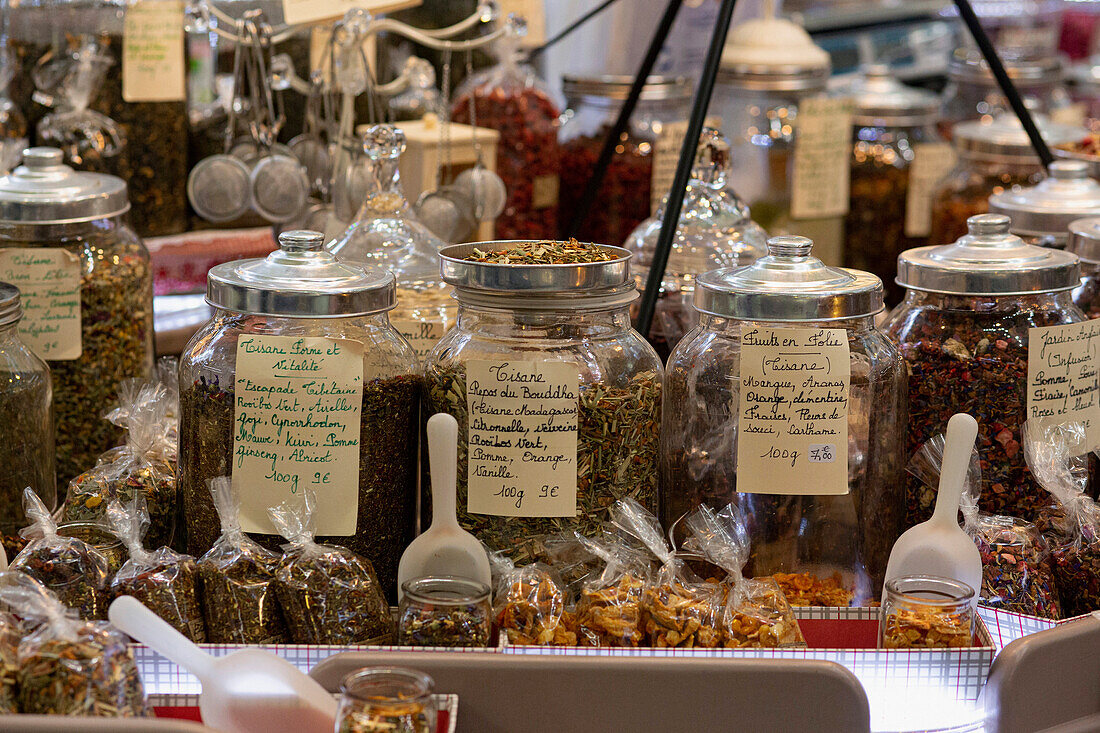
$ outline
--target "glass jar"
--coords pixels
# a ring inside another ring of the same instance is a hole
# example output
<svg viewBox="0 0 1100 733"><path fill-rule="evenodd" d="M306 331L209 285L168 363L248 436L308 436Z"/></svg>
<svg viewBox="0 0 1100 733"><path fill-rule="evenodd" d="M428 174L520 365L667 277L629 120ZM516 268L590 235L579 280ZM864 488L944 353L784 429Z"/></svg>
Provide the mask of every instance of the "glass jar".
<svg viewBox="0 0 1100 733"><path fill-rule="evenodd" d="M1043 168L1017 118L1011 112L994 118L991 122L971 121L958 124L954 130L953 143L957 156L957 164L936 186L932 194L931 228L929 242L951 242L966 233L966 221L972 216L989 211L989 197L1017 187L1033 185L1043 179ZM1052 146L1078 139L1084 132L1076 128L1053 123L1041 116L1035 116L1035 122L1047 143Z"/></svg>
<svg viewBox="0 0 1100 733"><path fill-rule="evenodd" d="M485 647L489 646L492 623L491 592L486 584L458 577L443 576L417 578L403 583L398 619L399 644L414 646L464 647Z"/></svg>
<svg viewBox="0 0 1100 733"><path fill-rule="evenodd" d="M101 524L94 522L72 522L58 525L57 532L59 536L79 539L100 553L107 561L108 579L112 579L129 557L126 549L121 541Z"/></svg>
<svg viewBox="0 0 1100 733"><path fill-rule="evenodd" d="M701 322L674 350L668 362L661 441L661 521L667 529L703 503L717 510L732 502L744 512L751 551L745 574L756 577L777 573L808 573L824 583L836 575L854 605L865 605L880 592L891 547L900 533L902 469L900 437L904 423L903 365L896 347L873 323L882 308L882 282L870 273L828 267L811 255L811 239L783 235L768 240L768 255L747 267L712 271L696 279L695 303ZM777 371L782 380L761 370L781 359L809 360L817 377L784 383L791 370ZM797 401L829 408L804 413L792 406Z"/></svg>
<svg viewBox="0 0 1100 733"><path fill-rule="evenodd" d="M1069 229L1070 234L1067 246L1068 251L1080 257L1081 263L1081 281L1079 286L1072 291L1073 301L1089 319L1100 318L1100 218L1094 217L1071 222Z"/></svg>
<svg viewBox="0 0 1100 733"><path fill-rule="evenodd" d="M48 510L52 511L57 503L54 462L54 448L51 381L48 366L19 338L18 325L23 316L19 291L15 286L0 281L0 422L7 437L0 445L0 537L8 558L14 558L24 542L18 531L27 524L22 504L23 490L29 487L36 493Z"/></svg>
<svg viewBox="0 0 1100 733"><path fill-rule="evenodd" d="M1081 218L1100 215L1100 184L1088 176L1088 164L1082 161L1062 160L1051 163L1047 170L1048 177L1032 187L1009 190L992 195L989 199L989 212L1007 215L1012 222L1010 231L1030 244L1065 250L1068 242L1070 222Z"/></svg>
<svg viewBox="0 0 1100 733"><path fill-rule="evenodd" d="M977 448L981 457L982 483L978 507L983 511L1034 520L1039 509L1049 501L1049 495L1033 478L1024 458L1022 426L1029 413L1028 358L1031 329L1083 322L1086 318L1071 300L1071 290L1079 285L1078 257L1066 252L1029 245L1009 232L1010 220L1003 215L985 214L968 219L969 233L952 244L917 248L900 254L897 279L906 289L905 299L892 312L883 328L899 343L908 373L908 426L906 432L906 457L914 455L928 439L945 432L948 419L957 412L968 412L979 421ZM929 519L935 502L935 491L908 474L905 504L907 526Z"/></svg>
<svg viewBox="0 0 1100 733"><path fill-rule="evenodd" d="M975 612L973 604L975 590L968 585L950 578L928 575L912 575L892 579L885 584L886 592L880 612L879 648L886 649L958 648L972 646Z"/></svg>
<svg viewBox="0 0 1100 733"><path fill-rule="evenodd" d="M438 712L433 697L434 680L426 674L409 669L390 667L367 667L349 675L343 680L335 729L337 733L373 733L384 730L399 733L436 733Z"/></svg>
<svg viewBox="0 0 1100 733"><path fill-rule="evenodd" d="M152 274L148 250L122 219L129 208L126 182L112 176L74 171L63 164L61 151L53 148L31 148L24 152L23 165L0 180L0 279L20 287L26 315L18 326L21 337L33 351L50 365L56 421L56 455L58 484L66 486L70 479L95 465L98 455L120 443L121 431L101 417L116 401L119 384L127 378L151 379L154 360L152 290Z"/></svg>
<svg viewBox="0 0 1100 733"><path fill-rule="evenodd" d="M264 259L241 260L213 267L208 276L207 301L214 309L214 317L193 336L180 358L180 480L187 553L200 558L218 537L220 524L208 485L212 478L229 475L240 506L241 526L264 547L277 550L283 543L268 515L268 509L307 489L318 494L314 517L316 542L340 545L370 560L390 598L395 600L397 562L414 533L419 408L422 380L414 352L388 321L387 313L395 304L393 274L374 268L342 263L323 249L321 233L296 230L280 234L280 248Z"/></svg>
<svg viewBox="0 0 1100 733"><path fill-rule="evenodd" d="M561 152L560 231L584 241L620 246L634 229L653 213L668 191L685 130L693 90L687 79L651 76L646 81L628 126L614 152L601 185L587 209L584 221L575 221L582 206L582 199L607 136L613 127L633 81L632 77L614 76L581 77L565 76L562 83L567 105L560 132Z"/></svg>
<svg viewBox="0 0 1100 733"><path fill-rule="evenodd" d="M843 91L853 99L854 107L849 209L845 225L844 266L872 272L884 282L886 302L891 305L901 300L901 288L894 283L897 256L901 251L926 244L930 225L929 184L945 174L953 159L948 146L934 129L939 99L930 92L905 86L893 78L888 66L870 66Z"/></svg>
<svg viewBox="0 0 1100 733"><path fill-rule="evenodd" d="M686 188L679 222L672 243L648 339L663 362L684 335L696 325L699 316L692 306L695 277L710 270L749 264L764 254L767 233L751 219L748 207L725 186L730 164L730 142L717 129L705 128L701 136L691 177ZM663 222L665 206L663 202L656 214L643 222L630 234L624 246L635 255L635 277L639 291L645 288Z"/></svg>
<svg viewBox="0 0 1100 733"><path fill-rule="evenodd" d="M469 261L475 246L458 244L442 251L442 278L456 288L458 320L432 353L426 371L430 413L448 412L459 422L457 506L459 523L491 548L505 553L518 563L534 559L539 535L574 530L589 536L599 532L613 502L630 495L650 511L656 510L658 431L660 418L662 366L655 352L631 326L628 308L637 296L625 249L585 244L611 260L573 264L511 264ZM475 245L484 253L513 249L515 242L491 242ZM514 435L513 420L526 434Z"/></svg>

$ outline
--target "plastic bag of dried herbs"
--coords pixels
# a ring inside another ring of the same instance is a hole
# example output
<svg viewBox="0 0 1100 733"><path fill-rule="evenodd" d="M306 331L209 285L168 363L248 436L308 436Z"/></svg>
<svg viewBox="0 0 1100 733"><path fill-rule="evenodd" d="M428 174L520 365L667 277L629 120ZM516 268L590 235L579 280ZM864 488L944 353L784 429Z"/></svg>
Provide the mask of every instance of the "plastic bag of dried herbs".
<svg viewBox="0 0 1100 733"><path fill-rule="evenodd" d="M575 604L578 639L581 645L603 647L640 647L645 641L642 614L642 598L652 572L651 557L638 547L611 533L605 532L600 538L578 536L587 549L603 561L603 569L599 576L585 583Z"/></svg>
<svg viewBox="0 0 1100 733"><path fill-rule="evenodd" d="M30 541L11 563L11 569L20 571L39 581L58 596L61 602L77 611L83 619L106 618L107 590L110 577L108 560L103 554L82 540L59 535L57 525L40 499L29 488L24 491L23 506L31 525L19 533Z"/></svg>
<svg viewBox="0 0 1100 733"><path fill-rule="evenodd" d="M134 717L146 715L146 710L142 682L126 636L104 621L82 621L41 584L20 572L0 572L0 600L18 616L35 627L20 641L17 652L18 670L16 675L19 712L30 714L113 717Z"/></svg>
<svg viewBox="0 0 1100 733"><path fill-rule="evenodd" d="M285 616L293 642L305 644L356 644L394 634L394 624L384 593L371 562L343 547L317 544L314 540L313 511L317 497L308 490L302 493L302 501L294 505L285 502L268 510L275 528L288 541L283 547L285 553L276 570L276 594Z"/></svg>
<svg viewBox="0 0 1100 733"><path fill-rule="evenodd" d="M18 653L19 644L25 633L22 623L12 614L5 611L0 611L0 714L18 713L18 676L19 672Z"/></svg>
<svg viewBox="0 0 1100 733"><path fill-rule="evenodd" d="M1025 453L1028 465L1037 482L1053 496L1064 516L1047 536L1051 549L1055 581L1064 616L1071 617L1100 610L1100 505L1085 493L1088 482L1088 453L1077 455L1086 444L1085 427L1080 423L1067 423L1052 426L1028 419L1023 428Z"/></svg>
<svg viewBox="0 0 1100 733"><path fill-rule="evenodd" d="M209 551L198 561L207 641L211 643L268 644L285 642L288 638L286 624L275 593L275 575L281 557L263 548L244 534L239 522L239 506L228 477L220 477L210 481L210 489L221 526L221 534Z"/></svg>
<svg viewBox="0 0 1100 733"><path fill-rule="evenodd" d="M572 646L578 644L573 615L566 610L566 598L560 580L548 566L538 563L517 567L509 557L489 550L488 554L493 574L494 597L493 612L496 626L514 645L557 645Z"/></svg>
<svg viewBox="0 0 1100 733"><path fill-rule="evenodd" d="M206 639L200 592L197 561L191 556L180 554L165 546L150 552L144 548L141 540L149 521L143 498L138 495L126 509L116 499L110 502L107 509L107 517L113 533L125 544L130 558L115 575L110 585L111 598L126 595L134 597L180 632L196 643L203 643Z"/></svg>

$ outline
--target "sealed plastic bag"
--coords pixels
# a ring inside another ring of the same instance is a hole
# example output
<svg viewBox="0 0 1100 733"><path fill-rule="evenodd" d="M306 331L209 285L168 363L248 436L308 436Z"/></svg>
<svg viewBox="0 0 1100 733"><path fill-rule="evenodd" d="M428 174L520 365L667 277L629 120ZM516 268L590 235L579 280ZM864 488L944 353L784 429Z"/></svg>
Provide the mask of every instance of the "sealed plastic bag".
<svg viewBox="0 0 1100 733"><path fill-rule="evenodd" d="M57 526L43 502L29 488L24 490L23 506L31 525L19 533L30 541L11 563L11 569L20 571L39 581L55 594L62 603L74 609L85 619L106 618L107 590L110 578L108 560L104 555L81 539L59 535Z"/></svg>
<svg viewBox="0 0 1100 733"><path fill-rule="evenodd" d="M221 534L210 549L198 562L203 598L203 604L207 641L211 643L270 644L287 642L287 628L276 597L275 576L280 558L245 535L239 523L239 506L228 477L220 477L210 481L210 488L221 525Z"/></svg>
<svg viewBox="0 0 1100 733"><path fill-rule="evenodd" d="M110 585L111 597L133 596L178 631L196 643L206 642L204 622L199 593L198 565L193 557L180 554L165 546L150 552L143 547L141 540L149 521L142 496L136 496L127 510L119 502L112 500L107 509L107 517L113 531L127 548L130 558L115 575Z"/></svg>
<svg viewBox="0 0 1100 733"><path fill-rule="evenodd" d="M585 583L576 604L577 633L580 645L602 647L636 647L642 645L645 639L642 616L642 597L649 579L651 568L646 555L619 537L606 534L602 538L579 537L585 546L605 564L599 576Z"/></svg>
<svg viewBox="0 0 1100 733"><path fill-rule="evenodd" d="M18 676L19 672L18 649L21 640L24 635L24 631L18 619L12 614L5 611L0 611L0 714L18 713Z"/></svg>
<svg viewBox="0 0 1100 733"><path fill-rule="evenodd" d="M490 551L489 556L495 587L493 609L495 622L499 630L506 635L510 643L518 645L577 645L577 638L572 617L565 609L565 595L559 580L551 569L542 563L516 567L511 559L502 554Z"/></svg>
<svg viewBox="0 0 1100 733"><path fill-rule="evenodd" d="M35 580L18 572L0 572L0 601L33 628L20 642L17 650L18 666L17 678L19 712L31 714L115 717L135 717L146 713L142 681L128 644L128 638L104 621L81 621L48 590Z"/></svg>
<svg viewBox="0 0 1100 733"><path fill-rule="evenodd" d="M316 498L311 491L304 491L301 502L294 505L284 503L268 510L275 527L288 542L283 547L285 553L277 568L275 589L294 642L306 644L356 644L394 633L394 623L376 573L370 561L343 547L317 544L314 540L313 514Z"/></svg>

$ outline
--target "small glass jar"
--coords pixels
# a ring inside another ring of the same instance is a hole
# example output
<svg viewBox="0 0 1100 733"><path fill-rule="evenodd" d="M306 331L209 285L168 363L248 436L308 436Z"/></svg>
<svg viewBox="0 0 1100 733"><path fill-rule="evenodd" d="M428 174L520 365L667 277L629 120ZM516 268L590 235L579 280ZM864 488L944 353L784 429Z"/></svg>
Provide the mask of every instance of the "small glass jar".
<svg viewBox="0 0 1100 733"><path fill-rule="evenodd" d="M468 579L449 576L416 578L403 583L398 620L399 645L412 646L465 647L485 647L489 645L492 625L491 592L487 585Z"/></svg>
<svg viewBox="0 0 1100 733"><path fill-rule="evenodd" d="M692 87L687 79L652 76L647 79L629 124L614 152L601 185L587 209L587 217L570 230L582 203L582 198L604 143L629 92L633 78L618 76L578 77L564 76L563 83L566 105L561 128L561 185L559 218L561 232L585 241L620 246L634 229L652 214L671 186L671 177L662 178L662 169L655 161L668 156L674 161L678 158L690 106Z"/></svg>
<svg viewBox="0 0 1100 733"><path fill-rule="evenodd" d="M1030 329L1083 322L1086 317L1071 299L1071 291L1080 284L1078 258L1067 252L1030 245L1009 233L1010 220L1004 215L984 214L968 219L969 233L952 244L924 247L901 253L898 263L898 282L906 288L905 298L892 312L883 327L900 346L908 374L908 425L905 435L907 458L916 453L927 440L945 432L948 419L958 411L973 414L978 422L977 448L982 459L982 481L979 504L982 511L1034 520L1040 508L1049 501L1049 493L1034 480L1025 460L1022 427L1028 415L1028 366ZM910 474L905 498L907 526L929 519L935 502L935 491Z"/></svg>
<svg viewBox="0 0 1100 733"><path fill-rule="evenodd" d="M885 596L880 610L879 649L906 649L959 648L972 646L975 619L974 600L975 590L963 582L944 577L928 575L912 575L892 579L885 584Z"/></svg>
<svg viewBox="0 0 1100 733"><path fill-rule="evenodd" d="M766 232L750 218L749 209L725 186L730 164L730 143L717 129L706 128L701 137L690 179L686 188L679 222L673 240L648 338L663 362L684 335L697 325L698 315L692 304L695 276L714 269L750 264L765 253ZM655 215L642 222L629 236L624 246L635 254L635 276L639 290L644 291L663 222L665 203Z"/></svg>
<svg viewBox="0 0 1100 733"><path fill-rule="evenodd" d="M280 248L264 259L241 260L212 268L208 276L207 302L214 308L213 318L194 335L181 356L179 373L181 402L179 480L188 553L199 558L218 538L220 524L208 483L216 477L230 476L241 507L241 526L264 547L277 550L283 543L266 510L307 489L318 495L314 517L316 541L345 547L371 561L389 598L396 599L397 560L414 533L419 410L422 381L414 351L389 322L387 313L395 304L394 275L378 269L340 262L324 249L320 232L294 231L280 234Z"/></svg>
<svg viewBox="0 0 1100 733"><path fill-rule="evenodd" d="M748 267L712 271L696 279L695 302L701 322L675 349L668 360L661 441L661 521L666 528L702 504L718 509L734 502L745 515L751 550L745 574L756 577L778 573L809 573L823 581L838 573L849 601L862 606L880 593L890 549L901 531L902 480L901 431L905 423L902 361L895 345L874 325L875 315L882 310L882 283L870 273L828 267L811 255L812 240L784 235L767 240L769 254ZM819 341L826 334L838 350L817 359L829 359L829 376L815 366L818 384L837 382L804 403L831 405L822 415L806 415L781 407L798 399L794 394L769 402L760 397L761 376L751 372L786 355L779 345L801 345L800 339ZM757 339L761 329L775 333L775 342L745 344L746 333ZM770 440L767 451L755 449L760 438ZM754 351L750 365L742 357L750 344ZM753 404L775 405L761 414ZM738 453L741 442L753 449ZM802 441L811 443L803 453Z"/></svg>
<svg viewBox="0 0 1100 733"><path fill-rule="evenodd" d="M1069 223L1081 218L1100 215L1100 184L1089 177L1087 163L1074 160L1058 160L1049 165L1046 178L1032 187L1005 191L989 196L990 213L1003 214L1011 219L1011 232L1031 244L1064 250L1069 242Z"/></svg>
<svg viewBox="0 0 1100 733"><path fill-rule="evenodd" d="M616 500L630 495L650 511L656 511L658 434L661 408L662 365L653 349L631 326L628 309L637 296L628 265L629 253L619 248L584 244L610 260L572 264L512 264L470 261L476 246L458 244L442 251L442 278L455 287L459 307L458 321L433 351L426 369L429 413L445 412L455 416L459 424L457 506L459 523L493 550L504 552L518 563L534 559L540 535L575 530L588 536L599 532ZM477 243L480 252L491 253L512 249L522 242ZM551 249L570 245L547 242Z"/></svg>
<svg viewBox="0 0 1100 733"><path fill-rule="evenodd" d="M888 67L875 65L868 68L842 92L853 99L854 108L849 211L846 219L844 266L872 272L883 281L887 303L891 305L901 300L901 288L894 283L897 255L906 249L927 244L930 201L920 194L920 183L912 180L918 156L926 157L933 168L940 167L946 145L935 130L935 122L938 110L938 98L930 92L905 86L893 78ZM910 213L910 207L923 209Z"/></svg>
<svg viewBox="0 0 1100 733"><path fill-rule="evenodd" d="M1070 234L1066 250L1077 255L1081 261L1081 284L1072 291L1073 303L1090 319L1100 318L1100 217L1092 217L1071 222L1069 229Z"/></svg>
<svg viewBox="0 0 1100 733"><path fill-rule="evenodd" d="M957 162L953 170L937 184L932 195L931 231L929 237L930 242L952 242L967 233L966 222L971 216L989 212L989 197L1019 187L1037 184L1044 176L1042 165L1020 123L1011 112L987 121L962 122L954 128L953 144L957 155ZM1077 128L1053 123L1043 117L1035 116L1035 122L1047 143L1052 146L1078 139L1085 133Z"/></svg>
<svg viewBox="0 0 1100 733"><path fill-rule="evenodd" d="M426 674L409 669L392 667L367 667L349 675L343 680L335 729L336 733L374 733L378 731L392 731L396 733L436 733L438 711L433 697L434 681Z"/></svg>
<svg viewBox="0 0 1100 733"><path fill-rule="evenodd" d="M51 381L48 366L19 338L18 325L23 315L19 291L15 286L0 281L0 423L7 437L0 444L0 535L8 558L13 558L25 542L19 535L19 530L27 523L22 507L22 495L25 488L31 488L49 510L53 510L57 502L54 463L54 448Z"/></svg>
<svg viewBox="0 0 1100 733"><path fill-rule="evenodd" d="M58 525L57 532L59 536L79 539L102 554L107 561L108 579L112 579L128 558L128 553L121 540L114 535L103 526L95 522L72 522Z"/></svg>
<svg viewBox="0 0 1100 733"><path fill-rule="evenodd" d="M61 486L96 463L97 456L120 443L121 431L100 416L115 404L119 385L126 378L151 379L154 361L152 272L148 250L123 220L129 208L126 182L112 176L74 171L62 163L62 152L53 148L31 148L24 152L23 165L0 180L0 278L20 286L26 315L19 325L20 335L31 349L50 365L56 421L57 479Z"/></svg>

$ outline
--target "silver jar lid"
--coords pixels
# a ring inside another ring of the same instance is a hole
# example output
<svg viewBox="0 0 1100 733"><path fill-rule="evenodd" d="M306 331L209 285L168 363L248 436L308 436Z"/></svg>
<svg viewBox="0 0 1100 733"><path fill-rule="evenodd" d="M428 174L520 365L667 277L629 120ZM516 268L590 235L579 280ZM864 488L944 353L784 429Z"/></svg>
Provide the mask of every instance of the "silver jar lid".
<svg viewBox="0 0 1100 733"><path fill-rule="evenodd" d="M1060 59L1054 56L1040 58L1003 60L1003 64L1008 75L1018 85L1026 87L1045 84L1054 85L1064 78L1064 68ZM977 50L958 49L951 57L948 68L949 80L996 86L996 82L988 64Z"/></svg>
<svg viewBox="0 0 1100 733"><path fill-rule="evenodd" d="M1013 113L1007 111L988 122L977 120L961 122L953 126L953 143L960 156L1010 164L1017 163L1038 165L1040 162L1023 127ZM1051 147L1077 141L1087 135L1087 130L1053 122L1041 115L1033 115L1035 123L1046 144Z"/></svg>
<svg viewBox="0 0 1100 733"><path fill-rule="evenodd" d="M1088 176L1089 168L1084 161L1060 160L1052 163L1048 169L1049 177L1032 187L1009 190L989 196L990 213L1004 214L1010 217L1012 233L1024 237L1050 237L1052 244L1064 245L1068 237L1070 223L1083 217L1100 215L1100 184Z"/></svg>
<svg viewBox="0 0 1100 733"><path fill-rule="evenodd" d="M694 307L702 313L731 319L772 322L814 322L840 320L873 315L883 310L883 285L877 276L863 271L830 267L811 255L813 240L800 236L776 236L767 240L768 255L745 267L712 270L696 278Z"/></svg>
<svg viewBox="0 0 1100 733"><path fill-rule="evenodd" d="M21 320L23 313L20 296L20 292L16 286L5 282L0 282L0 327L6 327L17 323Z"/></svg>
<svg viewBox="0 0 1100 733"><path fill-rule="evenodd" d="M634 77L617 75L577 76L567 75L562 78L563 93L568 97L599 97L619 101L624 101L628 98ZM687 100L691 99L693 88L691 80L685 77L671 77L651 75L643 86L640 97L642 101Z"/></svg>
<svg viewBox="0 0 1100 733"><path fill-rule="evenodd" d="M995 296L1020 295L1072 289L1079 284L1079 264L1077 256L1064 251L1029 244L1009 232L1010 222L1009 217L999 214L981 214L967 219L968 233L953 244L919 247L902 252L898 258L897 283L908 289L945 294Z"/></svg>
<svg viewBox="0 0 1100 733"><path fill-rule="evenodd" d="M390 272L377 268L342 262L323 248L323 235L319 232L302 230L284 232L279 235L279 248L265 258L240 260L212 267L208 274L207 302L216 307L243 313L308 318L347 317L369 315L391 310L396 304L395 278Z"/></svg>
<svg viewBox="0 0 1100 733"><path fill-rule="evenodd" d="M1088 217L1071 222L1068 228L1069 232L1067 251L1079 256L1082 262L1093 264L1100 264L1100 217Z"/></svg>
<svg viewBox="0 0 1100 733"><path fill-rule="evenodd" d="M130 206L127 196L127 184L120 178L105 174L77 171L64 164L62 151L56 148L44 147L32 147L23 151L23 164L7 175L0 178L0 221L8 223L67 224L98 220L120 215L129 210Z"/></svg>
<svg viewBox="0 0 1100 733"><path fill-rule="evenodd" d="M854 103L853 126L911 127L929 125L935 122L939 113L940 101L937 95L929 91L910 87L896 80L887 65L875 64L866 67L862 73L841 90L844 95L852 98Z"/></svg>

